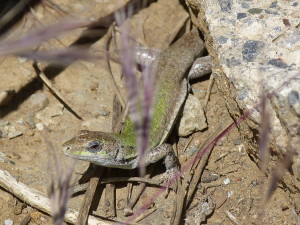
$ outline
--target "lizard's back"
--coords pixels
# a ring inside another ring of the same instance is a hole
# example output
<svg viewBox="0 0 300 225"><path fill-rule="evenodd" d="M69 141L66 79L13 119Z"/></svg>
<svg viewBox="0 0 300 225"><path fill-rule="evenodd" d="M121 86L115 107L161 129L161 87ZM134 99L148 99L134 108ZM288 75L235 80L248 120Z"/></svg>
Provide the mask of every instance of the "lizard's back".
<svg viewBox="0 0 300 225"><path fill-rule="evenodd" d="M186 34L160 55L157 71L155 79L153 97L154 107L150 131L149 147L152 148L162 143L166 140L175 121L179 111L185 100L187 95L188 87L187 75L191 66L196 58L203 54L204 50L204 43L200 37L198 31L195 29ZM134 136L134 128L132 122L127 120L125 123L123 134L127 136Z"/></svg>

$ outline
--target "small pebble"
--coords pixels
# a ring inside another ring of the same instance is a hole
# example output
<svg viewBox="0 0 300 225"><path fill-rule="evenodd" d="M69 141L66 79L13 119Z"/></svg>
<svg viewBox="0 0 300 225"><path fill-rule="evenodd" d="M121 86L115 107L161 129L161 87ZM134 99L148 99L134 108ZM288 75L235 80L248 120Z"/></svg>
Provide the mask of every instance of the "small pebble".
<svg viewBox="0 0 300 225"><path fill-rule="evenodd" d="M4 162L6 159L6 154L4 152L0 152L0 162Z"/></svg>
<svg viewBox="0 0 300 225"><path fill-rule="evenodd" d="M221 138L220 138L216 144L217 146L221 146L224 145L225 141L226 143L227 137L229 135L225 135Z"/></svg>
<svg viewBox="0 0 300 225"><path fill-rule="evenodd" d="M129 207L125 207L123 211L123 215L127 217L128 216L132 215L133 213L132 209Z"/></svg>
<svg viewBox="0 0 300 225"><path fill-rule="evenodd" d="M62 104L58 103L57 104L53 104L55 105L48 106L44 109L38 112L35 116L36 120L37 119L45 125L47 126L52 125L56 125L59 123L58 120L57 120L53 118L62 115L63 115L63 110L64 106Z"/></svg>
<svg viewBox="0 0 300 225"><path fill-rule="evenodd" d="M218 140L216 144L216 146L222 146L223 144L223 139L222 138Z"/></svg>
<svg viewBox="0 0 300 225"><path fill-rule="evenodd" d="M244 43L242 52L243 56L244 57L242 58L248 62L253 62L259 53L259 52L265 45L265 43L261 41L253 40L249 40Z"/></svg>
<svg viewBox="0 0 300 225"><path fill-rule="evenodd" d="M16 130L17 129L13 126L9 125L4 127L4 131L8 132L7 133L11 132L15 132Z"/></svg>
<svg viewBox="0 0 300 225"><path fill-rule="evenodd" d="M215 181L219 179L219 175L214 173L210 174L209 176L205 177L204 177L200 180L204 183L209 183Z"/></svg>
<svg viewBox="0 0 300 225"><path fill-rule="evenodd" d="M235 145L239 145L243 143L241 139L239 138L238 138L234 140L233 144Z"/></svg>
<svg viewBox="0 0 300 225"><path fill-rule="evenodd" d="M226 185L230 183L230 179L228 178L226 179L225 179L223 183Z"/></svg>
<svg viewBox="0 0 300 225"><path fill-rule="evenodd" d="M281 205L282 212L283 211L290 209L289 208L289 207L286 202L283 202Z"/></svg>
<svg viewBox="0 0 300 225"><path fill-rule="evenodd" d="M206 117L200 101L194 96L190 94L189 94L183 108L183 113L178 126L178 135L182 137L188 136L189 135L197 131L203 130L204 129L208 126L206 121Z"/></svg>
<svg viewBox="0 0 300 225"><path fill-rule="evenodd" d="M27 58L23 57L18 57L18 61L21 63L23 63L27 61Z"/></svg>
<svg viewBox="0 0 300 225"><path fill-rule="evenodd" d="M90 87L90 91L91 90L94 91L92 90L97 90L99 85L99 83L97 82L92 82L94 83L90 84L89 89Z"/></svg>
<svg viewBox="0 0 300 225"><path fill-rule="evenodd" d="M31 110L36 112L41 110L45 108L48 105L49 101L49 100L45 94L41 93L37 94L35 94L31 95L31 96L28 101L28 103L30 107Z"/></svg>
<svg viewBox="0 0 300 225"><path fill-rule="evenodd" d="M62 104L58 103L59 104L56 104L51 107L49 107L49 115L52 117L60 116L63 115L63 111L64 107Z"/></svg>
<svg viewBox="0 0 300 225"><path fill-rule="evenodd" d="M189 146L185 152L184 154L185 154L187 158L189 158L193 156L194 154L198 149L198 147L196 146Z"/></svg>
<svg viewBox="0 0 300 225"><path fill-rule="evenodd" d="M17 164L13 161L9 160L8 161L11 165L15 165Z"/></svg>
<svg viewBox="0 0 300 225"><path fill-rule="evenodd" d="M233 195L233 191L229 191L227 194L227 196L228 198L232 196Z"/></svg>
<svg viewBox="0 0 300 225"><path fill-rule="evenodd" d="M4 225L13 225L13 221L11 219L7 219L4 221Z"/></svg>
<svg viewBox="0 0 300 225"><path fill-rule="evenodd" d="M28 124L30 128L35 128L35 124L34 120L35 116L35 113L31 112L29 112L25 115L24 120L27 124Z"/></svg>
<svg viewBox="0 0 300 225"><path fill-rule="evenodd" d="M299 93L297 91L293 90L288 94L288 101L289 105L293 105L299 102Z"/></svg>
<svg viewBox="0 0 300 225"><path fill-rule="evenodd" d="M12 139L20 136L24 134L23 133L22 131L11 131L13 132L9 132L7 136L8 136L9 139Z"/></svg>
<svg viewBox="0 0 300 225"><path fill-rule="evenodd" d="M36 125L35 125L37 129L37 130L41 131L44 130L44 124L42 123L36 123Z"/></svg>
<svg viewBox="0 0 300 225"><path fill-rule="evenodd" d="M107 110L99 110L99 115L102 116L108 116L109 115L109 111Z"/></svg>
<svg viewBox="0 0 300 225"><path fill-rule="evenodd" d="M264 9L256 8L252 8L248 10L249 13L254 15L255 14L260 14L263 10Z"/></svg>
<svg viewBox="0 0 300 225"><path fill-rule="evenodd" d="M0 121L0 127L4 127L10 124L9 121L1 120Z"/></svg>
<svg viewBox="0 0 300 225"><path fill-rule="evenodd" d="M255 180L251 181L251 183L252 187L256 187L255 186L259 185L259 182L256 180Z"/></svg>
<svg viewBox="0 0 300 225"><path fill-rule="evenodd" d="M105 107L104 106L100 106L99 110L98 110L92 114L96 117L101 116L108 116L110 114L109 110Z"/></svg>
<svg viewBox="0 0 300 225"><path fill-rule="evenodd" d="M23 118L21 118L17 120L16 123L22 125L26 124L25 123L25 120L24 122Z"/></svg>
<svg viewBox="0 0 300 225"><path fill-rule="evenodd" d="M25 215L29 213L29 212L28 208L25 208L22 212L22 214L26 214Z"/></svg>

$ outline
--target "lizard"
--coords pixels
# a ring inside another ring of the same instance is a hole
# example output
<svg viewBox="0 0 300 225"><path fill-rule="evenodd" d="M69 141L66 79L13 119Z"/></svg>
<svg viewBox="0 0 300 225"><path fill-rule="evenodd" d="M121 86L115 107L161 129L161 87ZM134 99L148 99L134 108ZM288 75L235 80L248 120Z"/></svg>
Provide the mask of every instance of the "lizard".
<svg viewBox="0 0 300 225"><path fill-rule="evenodd" d="M144 161L146 165L156 162L165 157L165 165L168 172L173 174L176 170L176 159L171 145L165 142L170 133L182 106L186 99L189 90L188 75L195 77L195 73L188 73L196 58L204 54L205 48L204 42L200 37L197 29L193 29L188 33L184 34L181 38L159 55L159 61L154 83L153 96L154 94L153 114L150 129L149 145L146 152ZM65 155L106 167L129 169L136 169L139 165L139 156L136 145L136 135L132 121L128 117L124 124L124 128L121 134L109 133L97 131L81 131L74 137L63 144L63 151Z"/></svg>

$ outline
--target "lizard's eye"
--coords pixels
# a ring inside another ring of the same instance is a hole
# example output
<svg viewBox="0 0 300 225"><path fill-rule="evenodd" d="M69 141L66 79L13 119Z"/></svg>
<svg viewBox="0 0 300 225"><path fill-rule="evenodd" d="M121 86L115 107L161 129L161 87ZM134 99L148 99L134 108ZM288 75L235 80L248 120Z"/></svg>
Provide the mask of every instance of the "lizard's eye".
<svg viewBox="0 0 300 225"><path fill-rule="evenodd" d="M102 146L99 141L91 141L93 142L89 142L87 149L88 151L93 153L98 152L102 150Z"/></svg>

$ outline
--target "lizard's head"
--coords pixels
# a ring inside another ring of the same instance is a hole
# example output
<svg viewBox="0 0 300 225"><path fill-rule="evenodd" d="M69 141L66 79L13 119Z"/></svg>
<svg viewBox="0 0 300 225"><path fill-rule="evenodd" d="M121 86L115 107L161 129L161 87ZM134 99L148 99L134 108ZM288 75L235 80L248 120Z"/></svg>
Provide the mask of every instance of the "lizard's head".
<svg viewBox="0 0 300 225"><path fill-rule="evenodd" d="M63 144L63 150L64 154L71 157L107 167L122 168L127 169L134 168L137 160L134 148L130 146L123 145L119 135L115 134L101 132L91 131L86 131L84 130L79 132L76 136Z"/></svg>

